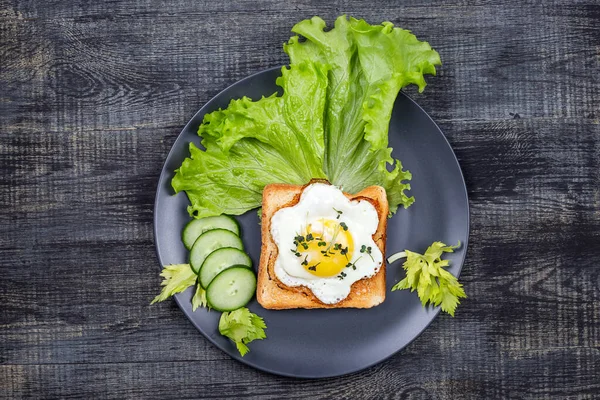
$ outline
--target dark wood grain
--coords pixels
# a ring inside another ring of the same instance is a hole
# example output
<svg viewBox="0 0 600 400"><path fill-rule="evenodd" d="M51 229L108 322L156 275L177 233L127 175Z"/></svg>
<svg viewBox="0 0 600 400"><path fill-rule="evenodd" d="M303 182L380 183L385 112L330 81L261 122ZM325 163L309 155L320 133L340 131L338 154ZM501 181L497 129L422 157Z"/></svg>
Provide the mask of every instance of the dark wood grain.
<svg viewBox="0 0 600 400"><path fill-rule="evenodd" d="M478 0L442 2L408 1L401 4L335 1L139 2L16 1L0 3L0 269L0 397L79 398L314 398L478 399L489 398L597 398L600 392L600 68L600 5L594 1L497 2ZM149 307L159 283L152 233L152 210L157 179L163 162L179 131L200 106L228 85L249 74L287 62L281 48L294 22L318 14L330 21L343 12L377 22L387 19L411 30L438 50L444 63L423 94L406 89L442 127L457 154L467 182L471 208L471 235L467 261L461 277L469 297L459 308L455 318L441 316L410 346L384 363L349 377L303 382L262 373L238 363L208 343L185 318L172 301Z"/></svg>

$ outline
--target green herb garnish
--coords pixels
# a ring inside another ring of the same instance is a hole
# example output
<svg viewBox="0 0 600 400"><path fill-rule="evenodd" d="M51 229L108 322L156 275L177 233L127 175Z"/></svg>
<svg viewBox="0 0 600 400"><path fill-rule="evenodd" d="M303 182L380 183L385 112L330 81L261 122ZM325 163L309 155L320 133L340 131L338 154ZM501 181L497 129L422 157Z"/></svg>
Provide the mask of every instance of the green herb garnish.
<svg viewBox="0 0 600 400"><path fill-rule="evenodd" d="M194 272L189 264L175 264L171 265L166 265L161 272L160 275L164 279L161 283L162 288L161 293L152 300L151 304L163 301L174 295L183 291L196 283L197 277L196 273Z"/></svg>
<svg viewBox="0 0 600 400"><path fill-rule="evenodd" d="M362 245L360 251L360 253L365 253L369 255L372 260L374 260L371 254L372 248L370 246Z"/></svg>
<svg viewBox="0 0 600 400"><path fill-rule="evenodd" d="M267 338L264 330L267 327L262 318L255 314L250 312L247 308L243 307L234 311L228 312L224 312L221 316L218 327L221 334L231 339L236 345L236 346L242 357L249 351L247 344L253 341Z"/></svg>
<svg viewBox="0 0 600 400"><path fill-rule="evenodd" d="M340 217L343 213L343 212L334 208L333 207L334 212L335 210L337 214L336 219L339 219Z"/></svg>
<svg viewBox="0 0 600 400"><path fill-rule="evenodd" d="M443 253L451 253L460 246L460 242L455 246L448 246L441 242L435 242L429 246L423 255L406 250L395 254L387 259L390 264L401 258L406 258L403 267L406 272L405 278L392 287L392 291L404 289L416 290L423 306L429 303L436 306L441 305L442 310L453 316L461 298L467 297L462 286L456 277L443 268L449 267L449 261L440 259Z"/></svg>

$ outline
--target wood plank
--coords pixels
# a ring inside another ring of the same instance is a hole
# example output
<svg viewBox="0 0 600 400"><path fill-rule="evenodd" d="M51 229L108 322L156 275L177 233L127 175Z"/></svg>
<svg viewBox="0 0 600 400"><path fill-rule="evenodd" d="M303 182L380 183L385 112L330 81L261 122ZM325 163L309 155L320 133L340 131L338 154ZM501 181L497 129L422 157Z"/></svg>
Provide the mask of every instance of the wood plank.
<svg viewBox="0 0 600 400"><path fill-rule="evenodd" d="M114 11L94 17L94 9L71 7L67 1L62 7L14 8L3 13L6 65L6 95L10 112L2 117L6 127L43 128L53 130L106 127L128 129L138 126L179 126L213 95L236 80L265 68L287 63L280 46L290 35L291 23L311 14L308 10L294 12L263 5L265 25L257 22L252 4L237 5L221 4L213 6L179 3L169 13L126 2L119 4ZM505 119L516 113L522 117L599 118L600 87L598 73L598 52L595 39L600 33L597 8L583 4L567 6L559 3L530 8L526 13L515 13L513 8L488 5L440 5L428 7L354 7L347 11L374 21L389 19L413 30L440 51L444 64L423 95L416 95L414 88L408 90L438 119ZM320 12L330 22L341 10L333 6Z"/></svg>
<svg viewBox="0 0 600 400"><path fill-rule="evenodd" d="M595 377L597 365L592 361L597 354L585 349L544 350L520 354L508 353L482 360L470 358L472 351L460 352L462 346L452 346L452 363L448 363L448 353L442 354L434 344L429 350L430 356L419 354L396 358L359 373L340 378L317 380L297 380L278 377L255 370L233 361L120 363L116 364L72 364L20 366L0 364L0 382L5 382L0 391L5 390L15 396L36 396L41 393L48 398L161 398L254 398L267 399L387 398L427 399L432 398L533 398L540 399L569 398L592 399L600 389L600 382ZM492 343L478 343L485 346Z"/></svg>

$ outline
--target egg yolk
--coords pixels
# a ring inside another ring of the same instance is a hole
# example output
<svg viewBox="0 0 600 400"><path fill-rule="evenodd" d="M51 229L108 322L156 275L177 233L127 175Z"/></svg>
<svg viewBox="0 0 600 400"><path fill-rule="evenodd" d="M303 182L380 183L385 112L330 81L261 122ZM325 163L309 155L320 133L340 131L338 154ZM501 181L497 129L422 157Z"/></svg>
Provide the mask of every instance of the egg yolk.
<svg viewBox="0 0 600 400"><path fill-rule="evenodd" d="M296 255L305 269L310 273L319 277L329 277L337 275L350 263L354 247L352 236L344 222L339 220L323 219L307 225L304 235L300 235L296 238L297 242Z"/></svg>

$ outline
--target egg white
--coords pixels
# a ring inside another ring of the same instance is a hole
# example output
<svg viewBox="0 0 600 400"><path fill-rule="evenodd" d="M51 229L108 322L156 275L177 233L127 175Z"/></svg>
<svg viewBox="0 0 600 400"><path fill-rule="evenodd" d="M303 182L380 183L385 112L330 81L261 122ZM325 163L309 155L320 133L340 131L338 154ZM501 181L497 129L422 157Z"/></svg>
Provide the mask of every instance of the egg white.
<svg viewBox="0 0 600 400"><path fill-rule="evenodd" d="M383 256L372 236L376 232L379 221L376 209L368 200L349 200L336 186L320 183L314 183L305 188L298 203L293 206L280 209L273 216L271 222L271 233L279 251L274 267L277 278L284 284L291 287L306 286L324 304L334 304L346 298L350 294L352 284L356 281L376 275L382 264ZM342 211L340 221L345 222L354 242L353 254L348 254L349 261L357 268L344 268L345 277L341 280L338 276L328 277L314 276L301 265L302 260L289 251L297 235L306 230L307 225L323 219L335 220L338 216L338 211ZM371 248L370 256L360 252L362 244Z"/></svg>

